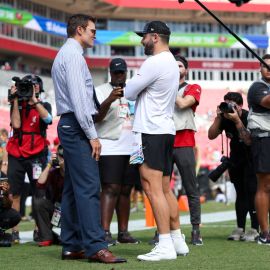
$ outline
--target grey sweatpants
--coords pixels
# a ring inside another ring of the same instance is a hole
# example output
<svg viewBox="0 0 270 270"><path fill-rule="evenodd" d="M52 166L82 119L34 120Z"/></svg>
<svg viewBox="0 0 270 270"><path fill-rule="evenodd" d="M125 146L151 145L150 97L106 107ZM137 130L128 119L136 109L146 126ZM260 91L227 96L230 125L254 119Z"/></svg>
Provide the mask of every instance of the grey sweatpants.
<svg viewBox="0 0 270 270"><path fill-rule="evenodd" d="M178 169L181 176L183 185L185 189L188 200L189 207L190 211L190 219L192 225L201 223L201 209L200 200L199 185L196 177L195 166L195 159L193 147L177 147L179 148L174 148L173 153L173 163L175 163Z"/></svg>

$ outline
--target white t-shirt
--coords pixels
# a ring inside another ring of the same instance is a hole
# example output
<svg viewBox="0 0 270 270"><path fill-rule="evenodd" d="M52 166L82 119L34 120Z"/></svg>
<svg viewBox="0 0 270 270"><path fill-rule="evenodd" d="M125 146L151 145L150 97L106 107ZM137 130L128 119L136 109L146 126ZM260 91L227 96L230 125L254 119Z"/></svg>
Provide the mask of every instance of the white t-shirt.
<svg viewBox="0 0 270 270"><path fill-rule="evenodd" d="M132 151L132 145L134 140L134 136L132 130L132 120L129 112L123 123L120 137L118 140L100 139L100 141L102 145L101 155L130 155ZM102 92L102 87L106 87L108 90L112 91L113 89L110 83L108 83L96 88L96 92L97 98L100 103L100 104L107 98ZM117 111L119 106L119 101L115 101L111 106Z"/></svg>
<svg viewBox="0 0 270 270"><path fill-rule="evenodd" d="M125 97L130 100L136 100L135 111L135 117L132 131L149 134L175 134L175 127L173 119L174 108L179 84L179 69L173 55L167 50L156 55L149 57L142 65L137 75L134 76L127 84L125 91Z"/></svg>

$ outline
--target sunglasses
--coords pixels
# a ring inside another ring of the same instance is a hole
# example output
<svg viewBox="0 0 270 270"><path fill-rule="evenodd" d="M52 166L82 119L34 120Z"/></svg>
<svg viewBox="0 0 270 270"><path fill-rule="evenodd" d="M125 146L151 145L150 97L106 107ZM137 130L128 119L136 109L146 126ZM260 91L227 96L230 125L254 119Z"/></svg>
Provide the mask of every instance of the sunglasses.
<svg viewBox="0 0 270 270"><path fill-rule="evenodd" d="M96 29L90 29L91 33L95 36L96 36Z"/></svg>

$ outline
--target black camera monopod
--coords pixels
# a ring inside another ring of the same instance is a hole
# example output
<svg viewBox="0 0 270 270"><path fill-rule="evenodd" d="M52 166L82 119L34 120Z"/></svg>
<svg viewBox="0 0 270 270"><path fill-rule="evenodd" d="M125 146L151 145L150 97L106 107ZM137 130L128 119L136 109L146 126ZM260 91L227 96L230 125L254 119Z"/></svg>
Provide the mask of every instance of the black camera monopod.
<svg viewBox="0 0 270 270"><path fill-rule="evenodd" d="M255 52L235 33L226 25L213 13L203 4L198 0L193 0L199 5L209 14L221 25L234 37L251 53L254 57L258 59L261 64L263 64L270 72L270 66ZM184 0L178 0L179 4L185 3L184 2Z"/></svg>

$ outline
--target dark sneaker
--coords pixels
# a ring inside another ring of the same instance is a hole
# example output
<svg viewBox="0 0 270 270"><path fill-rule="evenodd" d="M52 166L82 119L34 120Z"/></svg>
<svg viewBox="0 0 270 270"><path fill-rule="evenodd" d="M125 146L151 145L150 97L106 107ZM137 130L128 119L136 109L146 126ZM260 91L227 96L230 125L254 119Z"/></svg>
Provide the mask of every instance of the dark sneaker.
<svg viewBox="0 0 270 270"><path fill-rule="evenodd" d="M33 239L35 242L39 242L40 241L39 237L38 230L34 230L33 233Z"/></svg>
<svg viewBox="0 0 270 270"><path fill-rule="evenodd" d="M20 242L19 232L17 231L12 231L12 235L11 233L12 238L12 242L16 244L19 244Z"/></svg>
<svg viewBox="0 0 270 270"><path fill-rule="evenodd" d="M5 233L4 231L0 230L0 247L11 247L12 239L12 237L10 233Z"/></svg>
<svg viewBox="0 0 270 270"><path fill-rule="evenodd" d="M158 231L155 231L155 235L154 235L153 239L151 239L148 243L151 245L155 245L159 243L159 236Z"/></svg>
<svg viewBox="0 0 270 270"><path fill-rule="evenodd" d="M138 244L141 242L137 239L132 237L129 233L130 232L125 231L124 232L120 232L119 231L117 240L119 243L128 244Z"/></svg>
<svg viewBox="0 0 270 270"><path fill-rule="evenodd" d="M269 245L270 245L270 236L269 232L267 235L262 233L261 233L260 234L257 241L258 244Z"/></svg>
<svg viewBox="0 0 270 270"><path fill-rule="evenodd" d="M200 246L203 245L202 236L201 238L200 232L199 230L195 231L197 230L193 230L191 233L191 244Z"/></svg>
<svg viewBox="0 0 270 270"><path fill-rule="evenodd" d="M110 231L105 231L105 240L108 244L108 246L112 246L116 245L116 240L113 239L111 234Z"/></svg>

